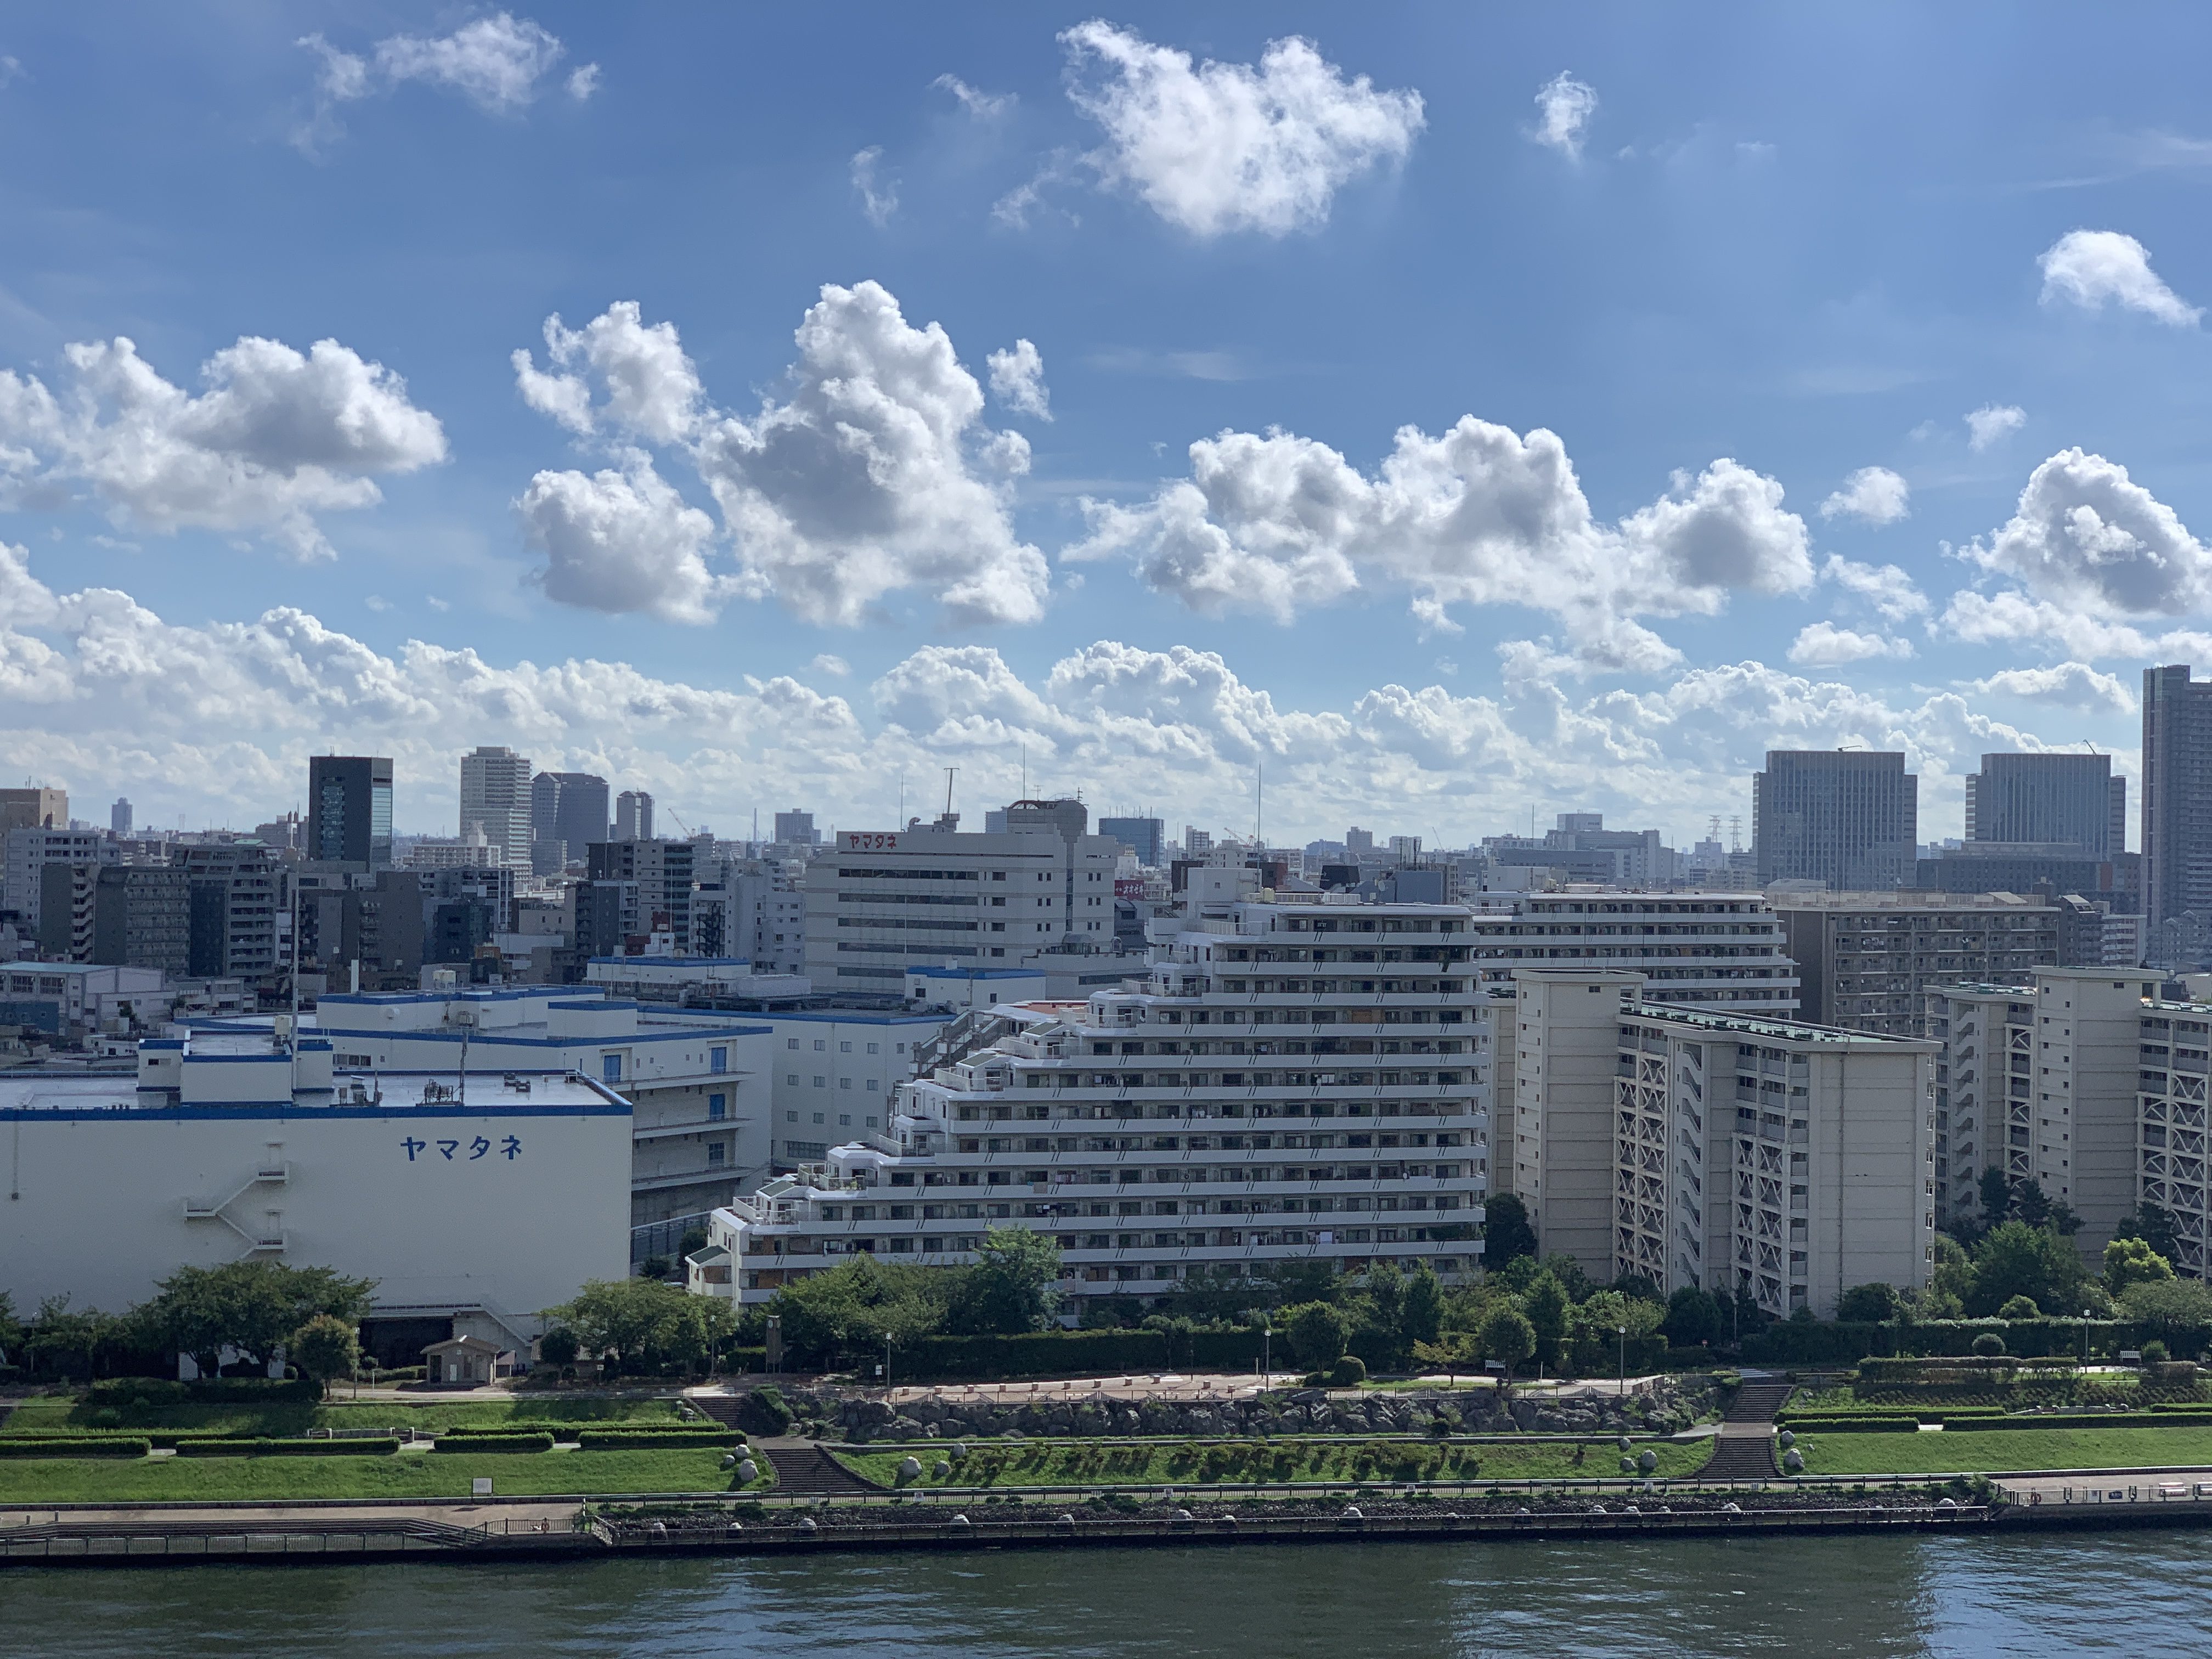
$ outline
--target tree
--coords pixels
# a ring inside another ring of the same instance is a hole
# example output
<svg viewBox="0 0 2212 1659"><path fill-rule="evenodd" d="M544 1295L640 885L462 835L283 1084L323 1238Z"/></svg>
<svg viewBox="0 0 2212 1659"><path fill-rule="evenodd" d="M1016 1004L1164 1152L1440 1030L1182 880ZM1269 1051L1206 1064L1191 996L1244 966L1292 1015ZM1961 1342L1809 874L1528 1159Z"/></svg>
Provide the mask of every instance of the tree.
<svg viewBox="0 0 2212 1659"><path fill-rule="evenodd" d="M285 1343L288 1358L308 1378L325 1387L332 1379L352 1375L361 1362L357 1328L346 1322L326 1314L319 1314L299 1328Z"/></svg>
<svg viewBox="0 0 2212 1659"><path fill-rule="evenodd" d="M2116 1297L2124 1295L2131 1285L2170 1279L2175 1277L2170 1262L2139 1237L2116 1237L2106 1245L2104 1253L2104 1281L2108 1291Z"/></svg>
<svg viewBox="0 0 2212 1659"><path fill-rule="evenodd" d="M2005 1174L2001 1169L1990 1167L1984 1169L1978 1179L1978 1194L1984 1218L1988 1226L1994 1227L2010 1217L2013 1200L2012 1192Z"/></svg>
<svg viewBox="0 0 2212 1659"><path fill-rule="evenodd" d="M1486 1267L1493 1273L1516 1260L1534 1257L1538 1243L1523 1200L1512 1194L1492 1194L1485 1200L1484 1249L1483 1259Z"/></svg>
<svg viewBox="0 0 2212 1659"><path fill-rule="evenodd" d="M1535 1335L1535 1353L1540 1359L1554 1357L1567 1332L1570 1302L1567 1291L1549 1267L1537 1277L1522 1299L1522 1310Z"/></svg>
<svg viewBox="0 0 2212 1659"><path fill-rule="evenodd" d="M1721 1334L1722 1310L1718 1301L1709 1292L1694 1286L1683 1286L1668 1297L1665 1317L1661 1327L1672 1346L1689 1347L1710 1343Z"/></svg>
<svg viewBox="0 0 2212 1659"><path fill-rule="evenodd" d="M1518 1308L1503 1303L1491 1311L1476 1334L1476 1343L1484 1358L1502 1362L1510 1378L1514 1370L1536 1352L1537 1334L1530 1321Z"/></svg>
<svg viewBox="0 0 2212 1659"><path fill-rule="evenodd" d="M2029 1179L2022 1182L2013 1194L2009 1216L2034 1227L2042 1227L2049 1224L2051 1212L2050 1201L2037 1181Z"/></svg>
<svg viewBox="0 0 2212 1659"><path fill-rule="evenodd" d="M564 1325L556 1325L547 1330L538 1343L539 1358L558 1370L574 1364L581 1347L574 1329Z"/></svg>
<svg viewBox="0 0 2212 1659"><path fill-rule="evenodd" d="M573 1301L547 1312L572 1329L581 1343L624 1371L651 1371L672 1361L685 1362L701 1358L706 1304L727 1310L718 1298L697 1297L658 1279L630 1278L587 1281Z"/></svg>
<svg viewBox="0 0 2212 1659"><path fill-rule="evenodd" d="M2130 1286L2121 1299L2122 1309L2130 1318L2157 1329L2170 1345L2178 1334L2193 1331L2200 1334L2212 1328L2212 1289L2199 1280L2176 1279L2140 1282Z"/></svg>
<svg viewBox="0 0 2212 1659"><path fill-rule="evenodd" d="M2116 1229L2117 1237L2141 1239L2154 1253L2171 1261L2178 1253L2175 1231L2171 1215L2161 1206L2144 1201L2123 1216Z"/></svg>
<svg viewBox="0 0 2212 1659"><path fill-rule="evenodd" d="M1997 1316L2007 1321L2039 1319L2043 1311L2036 1302L2026 1295L2014 1295L2005 1301L1997 1310Z"/></svg>
<svg viewBox="0 0 2212 1659"><path fill-rule="evenodd" d="M96 1374L100 1354L118 1344L123 1334L123 1321L94 1310L72 1310L67 1294L44 1299L21 1343L33 1368L48 1370L63 1377L82 1376L88 1381Z"/></svg>
<svg viewBox="0 0 2212 1659"><path fill-rule="evenodd" d="M1966 1299L1966 1312L1979 1317L1994 1312L2014 1297L2024 1297L2039 1307L2080 1308L2080 1291L2087 1277L2075 1249L2055 1232L2010 1219L1991 1229L1975 1252L1971 1292Z"/></svg>
<svg viewBox="0 0 2212 1659"><path fill-rule="evenodd" d="M16 1364L25 1330L15 1311L11 1294L0 1290L0 1364Z"/></svg>
<svg viewBox="0 0 2212 1659"><path fill-rule="evenodd" d="M1460 1331L1441 1333L1432 1340L1415 1340L1411 1346L1415 1361L1427 1371L1443 1370L1450 1382L1455 1382L1456 1372L1466 1368L1478 1346L1474 1334Z"/></svg>
<svg viewBox="0 0 2212 1659"><path fill-rule="evenodd" d="M349 1279L327 1267L295 1267L270 1261L232 1261L216 1267L181 1267L157 1283L158 1295L133 1311L132 1320L149 1345L191 1356L204 1374L215 1375L220 1369L222 1350L229 1347L258 1367L266 1365L296 1330L320 1314L357 1325L368 1310L375 1280Z"/></svg>
<svg viewBox="0 0 2212 1659"><path fill-rule="evenodd" d="M1443 1291L1440 1281L1427 1262L1423 1262L1406 1280L1400 1325L1406 1340L1413 1344L1434 1343L1438 1337L1443 1310Z"/></svg>
<svg viewBox="0 0 2212 1659"><path fill-rule="evenodd" d="M1219 1262L1196 1265L1187 1273L1174 1301L1177 1311L1200 1322L1237 1318L1262 1304L1264 1289L1248 1276L1240 1262ZM1113 1298L1092 1297L1092 1302L1109 1302Z"/></svg>
<svg viewBox="0 0 2212 1659"><path fill-rule="evenodd" d="M1048 1323L1059 1301L1058 1282L1060 1276L1060 1248L1057 1239L1024 1226L992 1226L979 1246L975 1264L963 1270L951 1296L946 1322L950 1329L961 1334L1018 1334L1038 1330Z"/></svg>
<svg viewBox="0 0 2212 1659"><path fill-rule="evenodd" d="M1901 1301L1896 1288L1886 1283L1869 1283L1849 1289L1839 1297L1836 1317L1842 1322L1881 1322L1896 1318Z"/></svg>
<svg viewBox="0 0 2212 1659"><path fill-rule="evenodd" d="M1577 1259L1563 1252L1555 1252L1544 1257L1540 1264L1542 1270L1556 1279L1565 1291L1570 1302L1577 1304L1586 1300L1597 1288Z"/></svg>
<svg viewBox="0 0 2212 1659"><path fill-rule="evenodd" d="M1284 1310L1280 1324L1299 1363L1311 1370L1326 1370L1345 1353L1349 1338L1349 1324L1343 1314L1332 1304L1316 1300Z"/></svg>

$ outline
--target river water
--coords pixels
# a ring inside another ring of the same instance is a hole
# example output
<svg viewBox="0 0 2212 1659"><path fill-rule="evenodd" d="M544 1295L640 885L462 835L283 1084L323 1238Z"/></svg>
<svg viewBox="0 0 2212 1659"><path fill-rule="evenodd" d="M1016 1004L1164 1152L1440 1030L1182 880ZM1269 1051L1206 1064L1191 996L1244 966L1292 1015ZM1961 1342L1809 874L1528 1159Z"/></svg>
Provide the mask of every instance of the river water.
<svg viewBox="0 0 2212 1659"><path fill-rule="evenodd" d="M802 1561L671 1559L558 1565L0 1571L0 1653L138 1659L145 1656L547 1656L911 1659L917 1654L1124 1659L1234 1654L1261 1659L1346 1659L1367 1655L1473 1656L1993 1655L2212 1654L2212 1531L2085 1533L2032 1539L1858 1537L1281 1547L819 1557Z"/></svg>

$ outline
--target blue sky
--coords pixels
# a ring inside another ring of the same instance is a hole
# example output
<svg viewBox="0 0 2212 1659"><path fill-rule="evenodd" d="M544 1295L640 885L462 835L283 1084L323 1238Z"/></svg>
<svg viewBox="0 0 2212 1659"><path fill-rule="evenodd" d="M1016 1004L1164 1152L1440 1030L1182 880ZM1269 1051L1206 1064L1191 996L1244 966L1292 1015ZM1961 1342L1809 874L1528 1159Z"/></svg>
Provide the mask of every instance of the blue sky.
<svg viewBox="0 0 2212 1659"><path fill-rule="evenodd" d="M452 832L457 754L483 741L606 774L727 835L781 805L878 827L958 775L970 813L1030 785L1219 830L1249 824L1254 771L1267 767L1270 838L1302 840L1356 823L1455 844L1570 808L1687 837L1748 807L1748 776L1766 745L1905 747L1922 775L1924 831L1957 834L1960 776L1983 750L2096 743L2133 767L2141 666L2212 654L2204 362L2212 121L2196 84L2209 24L2192 8L2137 7L2088 29L2058 8L1236 8L235 6L23 11L0 33L6 251L1 267L0 772L68 786L82 817L128 792L145 822L247 823L301 803L307 754L328 747L395 756L404 827Z"/></svg>

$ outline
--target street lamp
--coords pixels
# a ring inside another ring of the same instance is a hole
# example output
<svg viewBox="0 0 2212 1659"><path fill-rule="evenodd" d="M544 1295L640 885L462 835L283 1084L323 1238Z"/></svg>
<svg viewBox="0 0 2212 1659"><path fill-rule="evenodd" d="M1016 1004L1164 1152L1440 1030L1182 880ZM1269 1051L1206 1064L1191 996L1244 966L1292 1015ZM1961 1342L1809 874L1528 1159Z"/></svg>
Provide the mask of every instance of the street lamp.
<svg viewBox="0 0 2212 1659"><path fill-rule="evenodd" d="M1626 1390L1626 1364L1625 1356L1626 1327L1622 1324L1616 1327L1620 1346L1620 1379L1618 1391L1618 1397L1625 1399Z"/></svg>
<svg viewBox="0 0 2212 1659"><path fill-rule="evenodd" d="M1272 1373L1271 1348L1272 1329L1271 1323L1263 1319L1262 1333L1263 1340L1263 1392L1272 1387Z"/></svg>
<svg viewBox="0 0 2212 1659"><path fill-rule="evenodd" d="M2086 1369L2087 1356L2087 1323L2092 1316L2092 1310L2086 1308L2082 1310L2081 1332L2081 1364Z"/></svg>

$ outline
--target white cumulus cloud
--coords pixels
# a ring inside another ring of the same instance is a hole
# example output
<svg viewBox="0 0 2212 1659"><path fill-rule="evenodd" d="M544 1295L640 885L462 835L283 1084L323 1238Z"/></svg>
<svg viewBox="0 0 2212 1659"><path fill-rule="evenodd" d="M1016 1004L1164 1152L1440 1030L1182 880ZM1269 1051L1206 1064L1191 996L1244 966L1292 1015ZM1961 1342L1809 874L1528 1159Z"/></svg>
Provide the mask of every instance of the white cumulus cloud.
<svg viewBox="0 0 2212 1659"><path fill-rule="evenodd" d="M884 154L880 146L871 146L856 152L850 162L850 177L853 186L860 198L865 216L878 227L885 226L898 207L896 183L879 179L878 169Z"/></svg>
<svg viewBox="0 0 2212 1659"><path fill-rule="evenodd" d="M686 502L658 473L644 452L631 452L623 470L539 471L516 504L532 544L546 553L549 562L540 579L549 597L563 603L613 613L641 610L673 622L709 622L729 582L709 573L706 555L716 534L711 516Z"/></svg>
<svg viewBox="0 0 2212 1659"><path fill-rule="evenodd" d="M1528 135L1534 142L1556 149L1572 158L1579 158L1585 130L1600 101L1595 89L1565 70L1540 89L1534 99L1540 111L1539 122Z"/></svg>
<svg viewBox="0 0 2212 1659"><path fill-rule="evenodd" d="M1892 524L1910 515L1910 490L1906 480L1893 471L1880 466L1867 466L1850 473L1841 488L1824 500L1820 510L1824 520L1846 514L1878 526Z"/></svg>
<svg viewBox="0 0 2212 1659"><path fill-rule="evenodd" d="M1108 183L1127 188L1171 224L1201 238L1247 230L1278 237L1325 223L1337 191L1364 173L1404 159L1425 123L1422 99L1415 91L1377 91L1364 75L1348 79L1304 40L1291 36L1268 43L1258 65L1193 61L1189 53L1148 42L1134 33L1095 19L1061 33L1070 60L1069 95L1078 109L1103 127L1108 143L1090 159Z"/></svg>
<svg viewBox="0 0 2212 1659"><path fill-rule="evenodd" d="M2191 535L2173 511L2131 479L2124 466L2075 447L2056 453L2034 468L2010 520L1984 542L1978 540L1962 550L1962 556L1985 569L2017 578L2032 596L2104 617L2195 616L2212 608L2212 554Z"/></svg>
<svg viewBox="0 0 2212 1659"><path fill-rule="evenodd" d="M1204 613L1252 609L1285 621L1370 586L1406 590L1425 630L1457 631L1449 607L1518 603L1558 617L1581 663L1656 672L1679 655L1633 617L1719 611L1732 592L1776 594L1802 591L1814 580L1803 520L1783 508L1780 484L1724 458L1695 477L1679 472L1668 494L1613 526L1595 520L1559 438L1540 428L1524 436L1468 416L1438 437L1405 427L1374 476L1366 476L1328 445L1292 434L1227 432L1190 446L1192 473L1135 507L1085 500L1091 536L1063 556L1081 560L1127 554L1143 581Z"/></svg>
<svg viewBox="0 0 2212 1659"><path fill-rule="evenodd" d="M336 108L414 81L458 94L489 114L516 115L534 101L567 52L562 40L538 23L502 11L470 21L443 35L394 34L358 54L341 50L318 32L296 42L320 59L313 113L294 131L293 143L310 154L341 133ZM590 63L574 70L563 82L569 96L580 102L588 99L599 86L599 68Z"/></svg>
<svg viewBox="0 0 2212 1659"><path fill-rule="evenodd" d="M991 352L987 359L992 395L1006 407L1040 420L1051 421L1048 391L1044 384L1042 358L1037 348L1026 338L1018 338L1012 349Z"/></svg>
<svg viewBox="0 0 2212 1659"><path fill-rule="evenodd" d="M1930 603L1905 571L1893 564L1875 567L1832 554L1822 568L1820 576L1871 604L1885 619L1900 623L1928 614Z"/></svg>
<svg viewBox="0 0 2212 1659"><path fill-rule="evenodd" d="M615 444L657 446L685 458L715 501L738 568L702 590L690 563L678 559L627 567L631 576L672 573L668 593L637 592L629 608L681 615L731 597L776 598L809 621L854 624L872 613L887 595L915 587L935 594L955 622L1031 622L1042 614L1050 580L1042 554L1015 536L1009 514L1011 485L1030 465L1026 440L983 423L983 392L940 325L909 325L887 289L868 281L850 289L826 285L797 331L799 359L787 373L781 400L771 395L750 417L712 407L672 324L645 325L636 305L623 301L579 331L548 321L550 370L539 370L526 352L515 354L518 383L526 400L574 433Z"/></svg>
<svg viewBox="0 0 2212 1659"><path fill-rule="evenodd" d="M2024 410L2015 405L1985 404L1965 415L1964 419L1969 429L1969 448L1978 453L1984 451L2025 425L2027 417Z"/></svg>
<svg viewBox="0 0 2212 1659"><path fill-rule="evenodd" d="M2152 270L2148 250L2136 239L2118 232L2079 230L2069 232L2038 258L2044 277L2041 298L2045 304L2062 299L2089 310L2101 310L2108 302L2141 312L2171 326L2195 327L2202 314L2202 308L2187 305Z"/></svg>
<svg viewBox="0 0 2212 1659"><path fill-rule="evenodd" d="M1915 653L1909 641L1874 634L1838 628L1826 621L1818 621L1802 629L1788 653L1791 663L1809 666L1835 666L1858 661L1886 658L1910 658Z"/></svg>
<svg viewBox="0 0 2212 1659"><path fill-rule="evenodd" d="M66 375L54 389L38 378L0 370L0 488L16 501L86 489L117 526L161 532L193 527L254 533L302 559L333 556L315 516L325 511L365 507L382 499L374 477L409 473L447 459L446 438L437 418L411 404L401 377L332 340L317 341L306 355L278 341L246 336L201 365L204 392L197 397L162 378L127 337L65 347Z"/></svg>
<svg viewBox="0 0 2212 1659"><path fill-rule="evenodd" d="M1971 683L1972 690L1984 694L1996 693L2093 714L2117 716L2132 715L2137 709L2136 697L2118 677L2100 672L2083 663L2071 661L2046 666L2004 670Z"/></svg>

